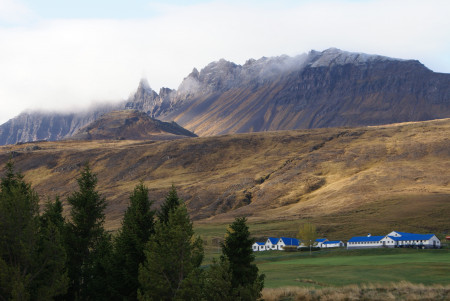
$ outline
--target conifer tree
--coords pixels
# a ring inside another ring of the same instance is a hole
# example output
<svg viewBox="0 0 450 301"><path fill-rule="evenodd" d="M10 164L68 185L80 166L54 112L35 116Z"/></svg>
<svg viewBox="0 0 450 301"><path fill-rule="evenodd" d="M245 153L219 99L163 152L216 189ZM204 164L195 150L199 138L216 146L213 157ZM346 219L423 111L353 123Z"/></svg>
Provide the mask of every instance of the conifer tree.
<svg viewBox="0 0 450 301"><path fill-rule="evenodd" d="M169 215L170 212L175 210L182 202L182 201L178 196L175 186L172 183L172 186L169 192L166 197L164 202L161 206L160 211L159 209L158 216L159 222L167 224Z"/></svg>
<svg viewBox="0 0 450 301"><path fill-rule="evenodd" d="M139 270L139 280L141 287L138 293L138 300L199 300L201 295L200 266L203 259L203 250L202 241L199 237L193 239L194 231L185 205L181 204L173 210L169 210L167 223L157 223L155 226L155 233L150 239L145 249L146 260Z"/></svg>
<svg viewBox="0 0 450 301"><path fill-rule="evenodd" d="M62 244L59 229L51 222L45 224L41 223L38 210L39 198L30 185L24 181L22 175L14 172L14 163L10 160L6 166L6 172L0 184L0 300L47 300L64 293L67 288L67 277L65 273L65 251Z"/></svg>
<svg viewBox="0 0 450 301"><path fill-rule="evenodd" d="M107 289L108 262L111 250L110 237L105 231L103 226L105 217L104 210L106 207L105 199L96 191L97 181L96 175L92 173L88 164L86 164L83 169L80 176L77 180L79 190L72 193L68 198L68 202L71 206L71 218L65 230L65 238L68 260L68 273L70 280L69 290L66 299L70 300L79 299L88 299L89 295L98 291L102 291L103 296L107 296Z"/></svg>
<svg viewBox="0 0 450 301"><path fill-rule="evenodd" d="M137 300L137 291L139 286L138 275L139 265L143 263L145 259L144 248L150 237L154 232L154 211L150 209L153 202L149 200L148 189L142 182L135 187L133 192L130 197L130 204L125 213L121 228L118 233L115 239L115 246L113 260L113 266L114 286L115 294L114 298L122 300Z"/></svg>
<svg viewBox="0 0 450 301"><path fill-rule="evenodd" d="M228 260L226 258L218 262L214 259L208 270L207 269L203 278L203 298L206 300L212 300L231 301L238 300L237 296L235 296L233 290L231 281L232 277Z"/></svg>
<svg viewBox="0 0 450 301"><path fill-rule="evenodd" d="M255 300L260 298L264 283L264 274L258 276L258 269L254 263L254 255L252 249L253 240L250 237L249 227L246 224L246 217L236 218L227 231L224 243L222 245L222 252L221 261L228 260L232 277L231 282L233 291L233 295L242 300Z"/></svg>

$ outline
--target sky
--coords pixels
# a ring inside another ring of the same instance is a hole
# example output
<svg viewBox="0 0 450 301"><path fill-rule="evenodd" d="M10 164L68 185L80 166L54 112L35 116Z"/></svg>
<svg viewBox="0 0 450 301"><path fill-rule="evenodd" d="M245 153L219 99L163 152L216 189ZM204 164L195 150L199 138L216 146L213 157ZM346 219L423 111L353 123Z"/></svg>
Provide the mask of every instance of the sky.
<svg viewBox="0 0 450 301"><path fill-rule="evenodd" d="M0 0L0 124L27 110L56 111L70 112L86 108L93 103L118 101L128 98L136 89L141 78L146 78L153 89L158 92L161 87L176 88L195 66L199 71L209 63L223 58L241 65L250 58L258 59L263 56L296 55L314 50L322 51L332 46L347 51L370 53L405 59L416 59L435 72L450 73L450 1L446 0L256 0L243 1L199 0L193 1L169 0L161 1L139 0Z"/></svg>

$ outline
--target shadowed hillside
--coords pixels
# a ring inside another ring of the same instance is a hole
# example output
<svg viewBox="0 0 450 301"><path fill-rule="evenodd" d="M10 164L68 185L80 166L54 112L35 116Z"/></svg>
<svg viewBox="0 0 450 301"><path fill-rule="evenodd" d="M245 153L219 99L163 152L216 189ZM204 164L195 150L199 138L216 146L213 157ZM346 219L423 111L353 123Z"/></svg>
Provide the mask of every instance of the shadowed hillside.
<svg viewBox="0 0 450 301"><path fill-rule="evenodd" d="M108 140L112 139L125 140L170 140L189 137L196 137L196 135L180 126L174 122L164 122L151 118L143 112L135 110L121 110L119 111L113 111L105 114L95 121L82 128L74 135L67 139L82 140Z"/></svg>
<svg viewBox="0 0 450 301"><path fill-rule="evenodd" d="M76 188L76 179L83 164L87 159L98 176L100 189L107 199L107 228L112 229L118 228L132 188L142 179L150 189L151 197L159 204L173 182L187 204L193 218L198 223L227 223L235 216L247 215L251 222L294 221L308 220L317 224L322 233L341 233L345 230L348 235L370 231L382 233L401 226L404 231L444 232L450 230L450 172L450 119L376 127L338 128L271 132L161 141L71 141L34 143L0 147L0 163L3 167L9 156L13 155L17 167L39 192L42 201L59 193L63 199Z"/></svg>

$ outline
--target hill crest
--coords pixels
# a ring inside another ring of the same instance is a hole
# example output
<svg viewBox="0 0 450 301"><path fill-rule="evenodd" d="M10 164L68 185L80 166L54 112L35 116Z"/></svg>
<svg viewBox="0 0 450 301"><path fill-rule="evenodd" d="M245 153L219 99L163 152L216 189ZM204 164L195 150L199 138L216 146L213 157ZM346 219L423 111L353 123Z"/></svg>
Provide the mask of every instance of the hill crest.
<svg viewBox="0 0 450 301"><path fill-rule="evenodd" d="M82 128L74 135L69 138L76 140L108 140L112 139L119 140L169 140L190 137L197 137L195 134L181 127L174 122L170 123L157 120L150 117L143 112L135 110L120 110L110 112L103 115L88 125Z"/></svg>

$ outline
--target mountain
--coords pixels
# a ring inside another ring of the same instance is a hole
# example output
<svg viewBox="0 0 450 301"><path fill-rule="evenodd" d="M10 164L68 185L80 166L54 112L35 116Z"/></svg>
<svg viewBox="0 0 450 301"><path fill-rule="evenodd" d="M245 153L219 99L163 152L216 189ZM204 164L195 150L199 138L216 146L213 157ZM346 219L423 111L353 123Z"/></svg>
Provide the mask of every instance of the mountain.
<svg viewBox="0 0 450 301"><path fill-rule="evenodd" d="M113 139L126 140L169 140L188 137L197 137L195 134L181 127L174 122L170 123L157 120L150 117L143 112L135 110L122 110L106 113L88 125L82 128L75 134L69 137L69 139L80 140L109 140Z"/></svg>
<svg viewBox="0 0 450 301"><path fill-rule="evenodd" d="M268 223L280 223L273 230L287 231L287 226L295 234L299 223L307 221L317 224L321 233L342 234L343 239L362 232L385 233L393 228L401 228L408 232L443 233L450 231L449 217L450 213L450 119L372 127L338 128L250 133L160 141L106 140L45 142L0 146L0 176L6 163L13 155L16 166L39 194L43 204L57 195L64 201L66 214L70 209L65 200L77 187L76 178L87 160L98 177L98 188L107 201L106 226L110 231L118 228L129 202L129 195L141 180L149 187L150 197L158 208L173 183L196 223L228 223L238 216L247 216L252 224L262 227Z"/></svg>
<svg viewBox="0 0 450 301"><path fill-rule="evenodd" d="M345 126L377 125L410 121L418 121L450 117L450 74L435 73L417 61L396 59L382 56L348 52L332 48L322 52L314 51L294 57L285 56L248 60L243 66L224 60L211 63L199 71L195 68L182 82L177 90L162 88L157 94L145 80L141 81L137 90L129 99L118 104L113 108L105 107L82 114L54 114L32 113L22 114L0 126L0 144L6 144L43 139L56 140L73 135L76 131L108 111L126 109L141 110L151 117L165 121L173 121L200 136L206 136L222 134Z"/></svg>
<svg viewBox="0 0 450 301"><path fill-rule="evenodd" d="M43 140L52 141L61 140L74 134L82 127L94 121L105 113L123 108L123 103L118 104L108 104L98 105L82 112L74 113L37 112L25 112L1 125L0 126L0 145L20 143Z"/></svg>
<svg viewBox="0 0 450 301"><path fill-rule="evenodd" d="M172 109L161 114L156 118L172 120L201 136L234 133L345 126L377 125L409 121L418 121L450 117L450 74L441 74L432 72L417 61L395 59L379 56L345 52L334 48L321 52L313 51L306 55L291 57L286 56L248 61L242 66L223 60L209 64L199 72L195 70L183 81L174 97L175 101Z"/></svg>

